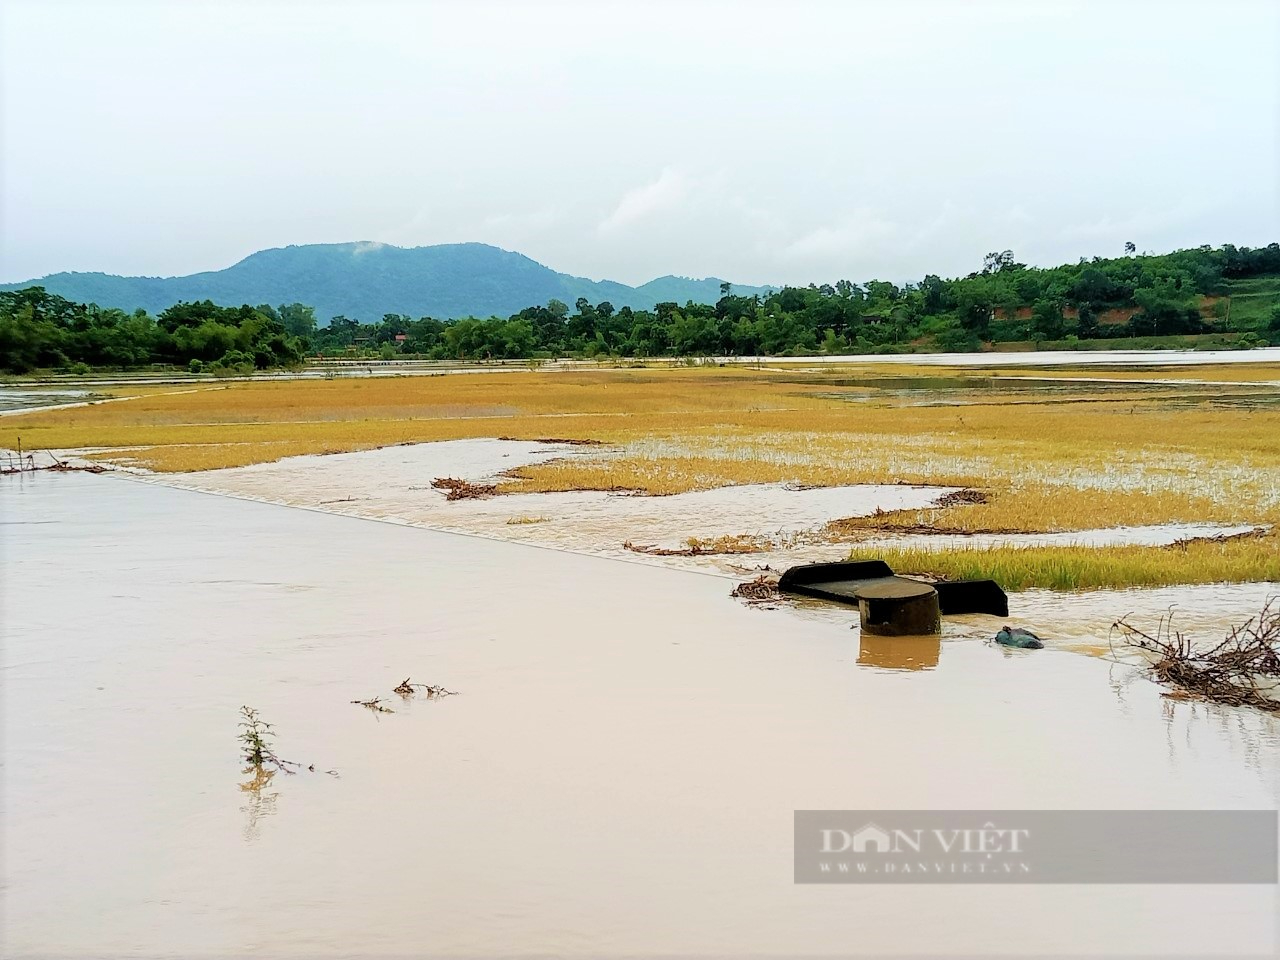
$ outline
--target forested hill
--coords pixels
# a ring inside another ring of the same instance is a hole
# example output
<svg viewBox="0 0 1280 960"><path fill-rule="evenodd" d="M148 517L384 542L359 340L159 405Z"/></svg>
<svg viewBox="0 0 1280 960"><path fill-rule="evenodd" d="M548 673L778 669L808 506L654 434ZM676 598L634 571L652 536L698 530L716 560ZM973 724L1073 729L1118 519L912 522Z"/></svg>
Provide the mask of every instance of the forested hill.
<svg viewBox="0 0 1280 960"><path fill-rule="evenodd" d="M637 287L611 281L594 281L557 272L521 254L478 243L452 244L405 248L374 242L293 246L259 251L226 269L179 277L126 277L97 273L58 273L35 280L0 285L0 290L16 290L35 285L69 300L132 311L139 308L155 314L176 303L209 300L222 304L306 303L314 307L321 324L339 315L371 322L391 313L441 318L507 316L531 304L545 304L550 298L573 304L579 298L649 311L662 301L714 304L722 295L721 280L664 276ZM767 293L766 288L734 287L741 294Z"/></svg>
<svg viewBox="0 0 1280 960"><path fill-rule="evenodd" d="M765 294L735 291L727 283L715 303L663 299L650 310L615 305L616 294L601 290L598 303L560 287L527 294L533 302L510 314L455 318L392 312L370 320L340 315L318 327L316 311L304 301L269 303L296 295L320 304L336 292L332 280L318 277L316 292L293 286L290 294L261 290L259 305L233 305L241 297L204 291L155 314L72 301L38 286L0 293L0 369L19 373L37 369L135 368L146 365L182 365L193 372L236 373L300 363L307 356L476 360L569 357L685 357L838 354L1086 346L1246 348L1280 342L1280 243L1261 248L1203 247L1164 254L1088 260L1052 268L1027 267L1009 251L988 253L979 272L948 280L932 274L905 286L878 280L792 287ZM544 270L526 259L503 253L535 271ZM657 283L664 296L677 296L668 285Z"/></svg>

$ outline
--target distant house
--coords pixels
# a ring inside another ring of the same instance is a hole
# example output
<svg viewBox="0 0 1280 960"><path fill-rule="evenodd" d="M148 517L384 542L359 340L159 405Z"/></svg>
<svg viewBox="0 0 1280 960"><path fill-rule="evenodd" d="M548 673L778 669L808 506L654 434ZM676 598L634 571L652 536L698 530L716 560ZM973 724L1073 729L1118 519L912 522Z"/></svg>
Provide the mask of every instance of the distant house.
<svg viewBox="0 0 1280 960"><path fill-rule="evenodd" d="M396 342L404 342L408 340L408 336L405 334L398 334L393 337Z"/></svg>

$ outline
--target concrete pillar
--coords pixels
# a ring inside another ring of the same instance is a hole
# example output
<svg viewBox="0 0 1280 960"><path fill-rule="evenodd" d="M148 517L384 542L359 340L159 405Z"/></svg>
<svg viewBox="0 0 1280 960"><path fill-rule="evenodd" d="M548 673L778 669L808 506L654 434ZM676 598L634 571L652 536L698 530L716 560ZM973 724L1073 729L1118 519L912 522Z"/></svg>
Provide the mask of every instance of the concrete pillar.
<svg viewBox="0 0 1280 960"><path fill-rule="evenodd" d="M933 636L941 633L941 613L937 591L928 583L896 578L868 584L858 590L861 626L862 632L885 636Z"/></svg>

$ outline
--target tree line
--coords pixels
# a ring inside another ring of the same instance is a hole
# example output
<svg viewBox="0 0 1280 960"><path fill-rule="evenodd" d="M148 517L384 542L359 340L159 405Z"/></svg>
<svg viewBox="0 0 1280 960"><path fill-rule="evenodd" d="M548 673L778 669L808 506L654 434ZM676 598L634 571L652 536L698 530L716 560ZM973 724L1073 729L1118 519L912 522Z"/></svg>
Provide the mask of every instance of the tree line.
<svg viewBox="0 0 1280 960"><path fill-rule="evenodd" d="M107 368L134 369L156 364L180 365L193 372L224 369L234 373L300 365L310 349L305 333L315 329L314 311L302 305L222 307L209 301L176 304L153 317L141 309L133 312L70 301L36 286L0 293L0 368L12 372L57 368Z"/></svg>
<svg viewBox="0 0 1280 960"><path fill-rule="evenodd" d="M97 367L134 368L151 364L176 364L194 371L237 371L296 366L308 356L414 357L465 360L611 356L660 357L882 353L912 350L969 351L988 343L1161 336L1221 332L1243 333L1246 345L1280 340L1280 306L1263 315L1229 315L1225 298L1232 281L1280 275L1280 243L1257 248L1226 245L1139 256L1127 245L1126 256L1047 268L1028 267L1007 250L987 254L980 269L954 280L933 275L902 285L876 280L784 288L766 295L739 296L725 283L715 304L661 302L649 311L578 299L572 308L556 299L509 316L444 320L389 314L369 323L339 315L321 327L312 308L302 304L228 307L206 302L176 304L155 316L70 302L39 287L0 293L0 368L18 373L40 368Z"/></svg>

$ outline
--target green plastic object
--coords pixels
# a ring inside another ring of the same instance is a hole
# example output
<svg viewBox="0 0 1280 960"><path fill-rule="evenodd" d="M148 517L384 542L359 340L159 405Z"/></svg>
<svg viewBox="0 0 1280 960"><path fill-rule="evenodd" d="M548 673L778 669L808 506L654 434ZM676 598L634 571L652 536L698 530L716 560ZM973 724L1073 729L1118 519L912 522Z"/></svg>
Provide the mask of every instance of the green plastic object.
<svg viewBox="0 0 1280 960"><path fill-rule="evenodd" d="M1041 649L1045 646L1041 639L1031 632L1022 628L1010 627L1006 625L995 636L996 643L1004 646L1023 649Z"/></svg>

